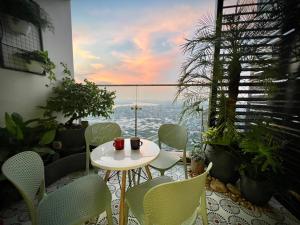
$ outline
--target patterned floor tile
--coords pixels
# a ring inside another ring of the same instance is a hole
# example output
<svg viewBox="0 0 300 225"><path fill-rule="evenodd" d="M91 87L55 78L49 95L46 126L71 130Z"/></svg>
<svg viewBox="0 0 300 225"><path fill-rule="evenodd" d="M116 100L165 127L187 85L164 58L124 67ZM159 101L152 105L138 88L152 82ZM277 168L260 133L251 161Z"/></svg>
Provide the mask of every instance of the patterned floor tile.
<svg viewBox="0 0 300 225"><path fill-rule="evenodd" d="M207 201L207 208L209 224L212 225L285 225L299 225L300 222L273 198L269 203L272 210L270 212L252 211L240 206L224 195L220 193L216 193L211 191L206 191ZM29 225L31 224L27 208L24 202L20 202L4 210L0 211L0 225L2 220L3 225ZM120 191L119 178L117 174L108 181L108 186L112 194L112 201L113 223L114 225L118 225L118 220ZM47 188L47 192L51 192L84 175L84 172L76 172L78 173L73 173L59 180ZM184 171L182 165L178 165L167 171L165 175L170 176L174 179L179 180L184 180ZM90 221L89 225L103 225L108 224L104 213L94 222ZM134 217L130 211L128 225L139 225L138 221ZM159 176L159 172L152 169L151 170L153 177ZM98 174L103 177L105 175L105 171L99 169ZM201 219L197 218L195 225L201 225ZM145 179L141 178L141 182L145 181ZM141 175L146 176L143 171ZM127 186L130 184L127 181Z"/></svg>

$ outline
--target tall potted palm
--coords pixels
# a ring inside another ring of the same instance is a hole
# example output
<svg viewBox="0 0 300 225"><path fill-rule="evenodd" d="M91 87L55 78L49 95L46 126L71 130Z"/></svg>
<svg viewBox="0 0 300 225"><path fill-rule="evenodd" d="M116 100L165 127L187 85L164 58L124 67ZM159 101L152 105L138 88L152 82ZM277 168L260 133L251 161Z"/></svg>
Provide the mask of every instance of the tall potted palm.
<svg viewBox="0 0 300 225"><path fill-rule="evenodd" d="M259 35L265 35L268 30L263 28L261 24L251 22L260 17L260 13L246 15L245 11L257 11L250 3L249 6L241 7L236 7L234 16L228 15L216 19L222 23L221 28L221 32L216 32L216 26L215 19L211 17L205 17L200 20L198 28L192 38L186 40L183 49L187 60L183 63L181 76L179 80L179 88L177 94L184 97L193 95L197 97L186 99L190 102L187 107L193 106L198 101L202 99L203 93L203 89L190 87L189 84L197 85L210 84L218 90L219 95L212 93L217 96L216 103L218 112L211 129L209 133L213 131L213 136L207 135L208 139L205 141L212 146L207 155L213 157L215 157L226 154L226 158L218 168L215 163L211 173L215 173L218 169L221 173L226 168L233 166L234 174L238 174L239 161L233 158L229 157L227 153L237 156L241 154L237 143L238 135L235 127L236 105L238 99L240 80L242 69L242 65L245 61L250 62L255 60L255 64L259 66L264 64L264 60L260 58L260 54L255 54L259 47L258 40L253 38L249 43L250 37ZM234 182L236 179L227 175L218 177L225 182ZM224 50L219 54L215 54L216 46L221 45ZM220 160L213 159L216 162ZM237 0L238 5L240 0Z"/></svg>

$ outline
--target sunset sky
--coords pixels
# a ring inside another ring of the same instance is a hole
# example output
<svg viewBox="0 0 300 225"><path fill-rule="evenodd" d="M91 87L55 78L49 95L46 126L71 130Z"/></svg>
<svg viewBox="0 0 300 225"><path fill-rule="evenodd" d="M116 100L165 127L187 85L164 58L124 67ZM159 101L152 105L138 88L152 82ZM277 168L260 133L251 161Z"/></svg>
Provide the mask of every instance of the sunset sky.
<svg viewBox="0 0 300 225"><path fill-rule="evenodd" d="M203 15L214 13L215 0L111 0L107 1L101 0L72 0L72 11L73 49L76 80L80 82L86 78L98 84L155 83L176 83L179 77L180 69L183 60L183 56L180 45L184 44L184 38L191 36L199 19Z"/></svg>

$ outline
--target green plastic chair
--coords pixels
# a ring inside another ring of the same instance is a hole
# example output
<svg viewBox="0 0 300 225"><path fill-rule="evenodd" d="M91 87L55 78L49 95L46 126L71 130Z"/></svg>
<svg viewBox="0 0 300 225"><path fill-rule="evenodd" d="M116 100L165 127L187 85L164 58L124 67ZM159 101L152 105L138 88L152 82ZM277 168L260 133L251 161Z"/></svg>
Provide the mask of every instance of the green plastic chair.
<svg viewBox="0 0 300 225"><path fill-rule="evenodd" d="M87 175L89 173L90 161L90 146L97 146L112 140L117 137L120 137L122 132L120 127L117 123L109 122L105 122L101 123L98 123L88 126L85 131L86 151L86 171Z"/></svg>
<svg viewBox="0 0 300 225"><path fill-rule="evenodd" d="M3 174L11 181L21 194L29 210L31 220L33 225L74 225L81 224L105 211L107 215L107 219L110 225L112 225L111 200L111 193L103 180L97 174L82 177L67 185L47 195L45 192L44 171L44 167L42 159L37 153L30 151L25 151L11 157L3 164L2 169ZM35 204L35 198L38 193L38 202Z"/></svg>
<svg viewBox="0 0 300 225"><path fill-rule="evenodd" d="M181 181L172 181L171 177L162 176L133 187L127 190L125 202L126 203L125 214L127 224L128 216L128 210L130 209L141 225L186 225L194 223L198 215L201 215L202 219L204 225L208 224L206 205L205 183L207 175L212 166L211 162L206 171L199 176Z"/></svg>
<svg viewBox="0 0 300 225"><path fill-rule="evenodd" d="M149 165L153 168L160 171L162 177L164 175L165 171L171 168L176 165L176 164L180 159L180 157L170 152L163 150L161 146L162 143L172 148L183 151L183 160L185 175L185 179L189 178L188 177L187 173L186 152L186 147L188 138L187 129L182 126L175 124L165 124L161 125L158 131L158 143L161 150L160 151L159 156Z"/></svg>

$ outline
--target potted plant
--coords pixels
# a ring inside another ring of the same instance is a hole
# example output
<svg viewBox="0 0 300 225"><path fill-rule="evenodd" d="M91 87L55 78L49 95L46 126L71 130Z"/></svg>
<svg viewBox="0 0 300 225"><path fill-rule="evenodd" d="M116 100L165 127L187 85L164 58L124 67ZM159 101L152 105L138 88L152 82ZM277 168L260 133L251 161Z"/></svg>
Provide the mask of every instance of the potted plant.
<svg viewBox="0 0 300 225"><path fill-rule="evenodd" d="M70 154L83 151L85 147L84 134L84 130L79 124L75 124L74 121L89 116L87 115L97 116L101 116L107 119L113 111L114 100L115 98L115 93L107 90L98 88L96 84L85 79L83 83L76 83L69 70L65 64L61 63L64 69L65 76L59 84L53 87L53 93L48 99L46 105L42 107L45 111L44 116L53 116L54 113L61 113L67 120L59 129L55 140L62 142L62 148L65 152L65 154Z"/></svg>
<svg viewBox="0 0 300 225"><path fill-rule="evenodd" d="M17 53L15 53L16 56L21 58L25 61L28 71L35 73L40 74L46 73L48 75L48 79L51 80L55 80L55 74L53 70L54 70L56 66L55 65L51 60L48 55L48 51L42 51L37 50L33 51L25 51Z"/></svg>
<svg viewBox="0 0 300 225"><path fill-rule="evenodd" d="M234 183L238 180L239 176L238 170L240 165L240 150L238 145L239 139L239 135L237 132L233 123L225 122L216 127L210 127L203 135L206 144L205 149L205 153L208 160L209 161L213 162L214 166L210 172L211 175L216 178L225 183Z"/></svg>
<svg viewBox="0 0 300 225"><path fill-rule="evenodd" d="M8 26L14 33L19 34L27 35L31 28L31 24L32 24L43 29L48 29L52 31L55 30L46 11L40 7L37 3L31 0L2 0L0 7L0 13L7 15Z"/></svg>
<svg viewBox="0 0 300 225"><path fill-rule="evenodd" d="M210 174L225 183L234 183L238 180L239 176L238 170L240 166L240 149L238 144L240 139L240 136L235 127L234 121L229 120L227 116L226 102L228 98L222 93L219 103L220 104L219 111L219 116L217 121L217 125L209 128L203 135L205 144L206 144L205 149L206 156L209 161L213 162L214 166L210 172Z"/></svg>
<svg viewBox="0 0 300 225"><path fill-rule="evenodd" d="M263 205L267 203L270 199L274 191L274 180L280 180L275 178L280 174L281 168L281 159L279 155L279 150L282 145L278 140L274 138L271 131L269 126L266 124L259 123L261 124L253 125L252 127L244 136L240 144L241 149L243 153L243 161L240 169L241 173L240 187L242 195L248 200L253 203L257 205Z"/></svg>
<svg viewBox="0 0 300 225"><path fill-rule="evenodd" d="M205 162L205 154L202 148L203 146L203 144L199 142L197 142L194 144L194 148L191 153L191 169L192 173L198 175L203 173L204 172Z"/></svg>

